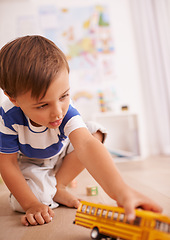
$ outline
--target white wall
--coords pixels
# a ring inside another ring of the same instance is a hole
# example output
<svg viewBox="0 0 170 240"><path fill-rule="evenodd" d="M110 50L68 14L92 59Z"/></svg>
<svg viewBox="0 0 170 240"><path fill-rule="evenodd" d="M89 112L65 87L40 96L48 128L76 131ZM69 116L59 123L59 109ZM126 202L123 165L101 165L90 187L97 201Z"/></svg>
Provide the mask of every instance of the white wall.
<svg viewBox="0 0 170 240"><path fill-rule="evenodd" d="M117 79L120 91L119 94L121 97L121 104L125 104L130 106L130 110L138 114L139 118L140 142L142 155L147 155L146 148L146 144L145 129L143 118L142 94L140 89L140 78L139 71L137 63L136 48L132 23L129 6L129 0L109 0L101 1L93 0L93 5L98 4L108 5L110 12L110 17L113 28L114 42L116 53L116 65ZM60 7L79 6L86 6L91 5L91 0L84 0L80 1L76 0L61 0L63 1L38 0L12 1L8 0L4 1L0 0L0 48L7 42L17 37L16 30L16 19L18 15L22 16L30 14L35 15L39 4L43 5L44 4L55 4ZM41 34L40 30L35 26L34 32L31 32L27 34ZM3 98L0 92L0 101Z"/></svg>

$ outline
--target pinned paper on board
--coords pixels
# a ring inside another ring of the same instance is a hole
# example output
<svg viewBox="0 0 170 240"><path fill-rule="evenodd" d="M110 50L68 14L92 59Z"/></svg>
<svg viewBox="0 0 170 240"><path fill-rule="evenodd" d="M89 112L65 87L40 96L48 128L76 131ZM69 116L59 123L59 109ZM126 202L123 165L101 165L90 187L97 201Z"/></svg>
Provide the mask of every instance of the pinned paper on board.
<svg viewBox="0 0 170 240"><path fill-rule="evenodd" d="M37 14L23 17L22 15L18 17L17 31L19 35L28 34L40 34L51 40L63 51L67 58L70 68L70 80L72 87L72 96L79 92L90 92L92 95L91 102L98 102L98 108L100 111L100 107L98 99L98 93L101 89L107 97L106 102L110 104L114 98L115 94L111 94L114 87L114 93L117 91L114 83L117 79L115 68L115 51L113 33L113 28L112 28L109 16L109 8L105 5L95 5L79 7L69 7L60 8L55 5L39 5L37 8ZM89 98L86 98L86 99L89 104ZM81 100L80 101L84 103L85 99ZM106 109L111 109L110 106Z"/></svg>
<svg viewBox="0 0 170 240"><path fill-rule="evenodd" d="M108 57L112 58L114 54L114 47L112 34L111 30L109 17L108 10L106 6L94 6L80 7L60 8L60 9L53 6L39 6L39 15L42 31L47 38L49 38L57 44L63 51L67 57L70 65L71 69L75 70L80 68L83 69L98 67L98 63L99 55L102 56L107 55L107 59L105 57L103 61L104 65L104 70L107 64L107 70L109 64ZM112 72L108 71L108 75Z"/></svg>

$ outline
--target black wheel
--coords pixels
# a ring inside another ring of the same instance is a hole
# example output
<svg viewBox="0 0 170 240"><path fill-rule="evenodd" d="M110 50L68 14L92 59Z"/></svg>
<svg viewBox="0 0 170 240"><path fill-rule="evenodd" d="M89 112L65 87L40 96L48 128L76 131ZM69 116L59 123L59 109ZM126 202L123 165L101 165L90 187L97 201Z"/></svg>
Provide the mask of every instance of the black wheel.
<svg viewBox="0 0 170 240"><path fill-rule="evenodd" d="M101 236L97 227L94 227L91 232L91 239L96 240L100 240L101 238Z"/></svg>

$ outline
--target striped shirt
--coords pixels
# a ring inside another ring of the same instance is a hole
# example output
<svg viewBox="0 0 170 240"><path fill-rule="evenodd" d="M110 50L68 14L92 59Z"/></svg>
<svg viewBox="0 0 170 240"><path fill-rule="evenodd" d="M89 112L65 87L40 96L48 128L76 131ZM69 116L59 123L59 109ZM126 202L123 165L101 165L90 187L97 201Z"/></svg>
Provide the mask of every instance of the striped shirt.
<svg viewBox="0 0 170 240"><path fill-rule="evenodd" d="M67 112L63 120L61 125L57 129L53 129L42 126L40 127L36 127L32 125L29 119L23 112L20 108L15 106L7 99L3 104L0 109L0 152L2 153L9 154L13 153L20 152L26 156L32 158L47 159L61 153L63 147L68 141L68 137L70 133L76 129L86 126L77 110L70 104Z"/></svg>

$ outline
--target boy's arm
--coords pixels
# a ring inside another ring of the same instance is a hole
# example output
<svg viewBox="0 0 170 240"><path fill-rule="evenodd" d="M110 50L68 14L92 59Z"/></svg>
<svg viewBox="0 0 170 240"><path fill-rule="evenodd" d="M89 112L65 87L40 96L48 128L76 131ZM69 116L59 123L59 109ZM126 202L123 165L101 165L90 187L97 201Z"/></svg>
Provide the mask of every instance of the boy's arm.
<svg viewBox="0 0 170 240"><path fill-rule="evenodd" d="M83 128L79 128L72 132L69 136L71 142L79 159L84 165L90 173L101 186L109 196L117 201L118 205L124 207L127 215L131 218L134 218L134 208L141 206L145 209L154 211L159 212L163 209L150 199L131 188L125 183L117 169L111 156L103 144L101 143L90 134L87 129Z"/></svg>
<svg viewBox="0 0 170 240"><path fill-rule="evenodd" d="M87 129L83 128L79 128L71 133L69 136L71 143L72 143L77 155L79 159L84 165L90 173L106 192L110 197L115 199L122 190L121 188L125 187L125 184L123 180L115 166L112 158L109 153L101 142L99 141L90 134ZM111 191L111 186L113 186L115 191Z"/></svg>
<svg viewBox="0 0 170 240"><path fill-rule="evenodd" d="M0 172L3 179L8 188L20 204L25 211L26 213L26 218L22 221L25 226L29 223L32 225L36 225L37 223L42 224L45 222L49 222L53 216L53 211L50 209L45 205L39 202L29 187L25 179L20 170L17 159L17 153L11 154L4 154L0 153ZM36 215L34 214L39 213Z"/></svg>

